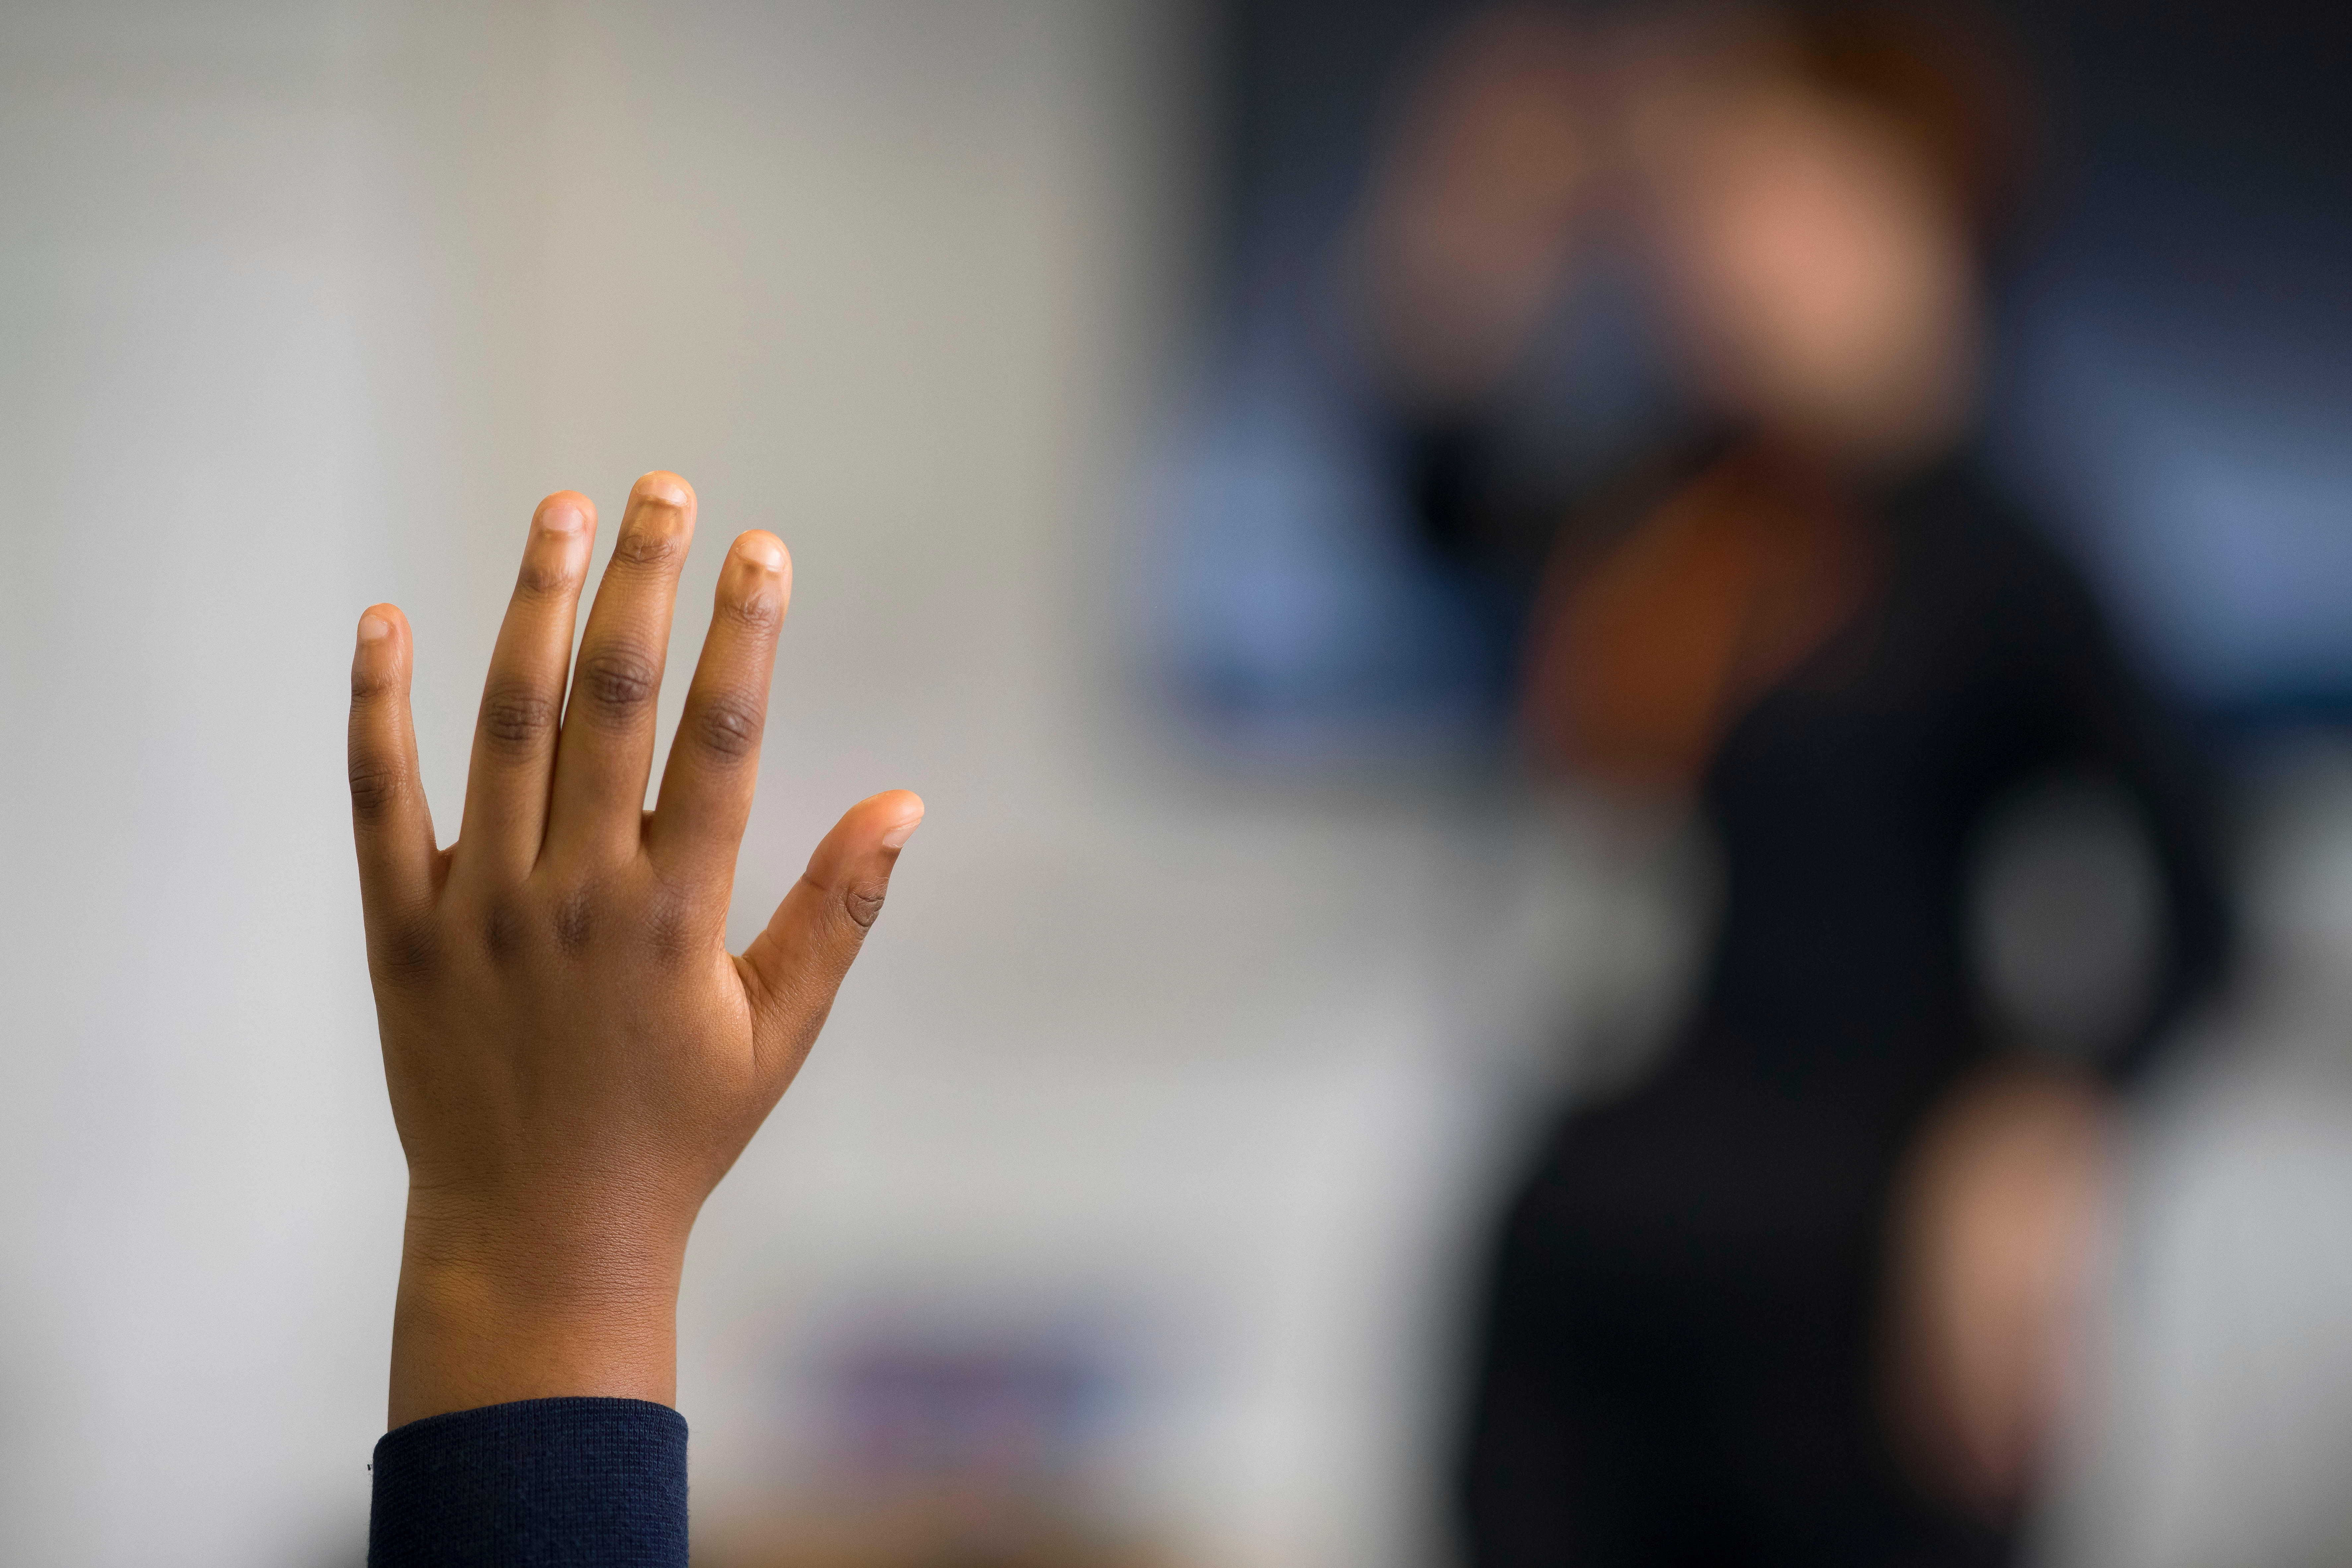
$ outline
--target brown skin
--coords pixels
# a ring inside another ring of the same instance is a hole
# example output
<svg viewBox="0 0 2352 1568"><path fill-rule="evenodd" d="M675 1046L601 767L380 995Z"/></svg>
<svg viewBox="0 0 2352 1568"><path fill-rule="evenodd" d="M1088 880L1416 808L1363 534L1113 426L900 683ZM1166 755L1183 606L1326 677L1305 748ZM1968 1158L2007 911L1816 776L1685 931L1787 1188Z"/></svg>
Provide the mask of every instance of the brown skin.
<svg viewBox="0 0 2352 1568"><path fill-rule="evenodd" d="M636 481L572 671L569 650L596 522L593 504L572 491L550 496L537 510L486 683L458 841L439 850L419 780L408 697L414 647L400 610L377 605L362 616L352 673L350 771L368 949L393 1110L411 1173L387 1415L393 1427L439 1413L537 1396L602 1395L675 1402L675 1306L688 1235L699 1208L795 1076L880 905L898 851L923 815L913 795L891 791L854 805L826 837L761 936L738 956L723 942L735 863L751 805L772 658L790 593L790 558L769 532L741 534L721 571L714 616L652 813L642 810L677 582L694 530L696 498L684 479L657 471Z"/></svg>
<svg viewBox="0 0 2352 1568"><path fill-rule="evenodd" d="M2013 1518L2032 1499L2038 1467L2061 1418L2111 1155L2112 1116L2106 1089L2078 1074L2020 1064L1988 1071L1946 1097L1915 1143L1894 1201L1894 1251L1884 1394L1896 1448L1927 1490L1952 1505L1994 1521Z"/></svg>

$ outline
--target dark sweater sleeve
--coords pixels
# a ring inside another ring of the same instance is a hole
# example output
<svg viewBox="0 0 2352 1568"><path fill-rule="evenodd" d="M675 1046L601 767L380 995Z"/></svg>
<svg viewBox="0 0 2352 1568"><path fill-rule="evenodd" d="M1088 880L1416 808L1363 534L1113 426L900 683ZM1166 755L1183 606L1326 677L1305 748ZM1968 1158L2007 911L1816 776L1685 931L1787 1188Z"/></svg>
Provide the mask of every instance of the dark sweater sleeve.
<svg viewBox="0 0 2352 1568"><path fill-rule="evenodd" d="M2084 627L2061 689L2092 755L2108 767L2142 812L2162 889L2163 955L2157 984L2147 1005L2105 1060L2113 1076L2125 1081L2138 1078L2178 1037L2182 1021L2217 992L2226 978L2234 942L2221 840L2221 783L2213 756L2188 712L2135 668L2092 605L2078 612Z"/></svg>
<svg viewBox="0 0 2352 1568"><path fill-rule="evenodd" d="M2140 1011L2098 1055L2099 1063L2118 1081L2137 1079L2179 1035L2181 1022L2221 986L2234 943L2222 846L2221 780L2207 738L2183 706L2130 656L2079 567L2053 544L2055 530L2016 512L1994 491L1966 492L1982 531L1972 548L1984 559L1996 596L1976 610L2011 682L2010 701L2017 712L2032 714L2042 741L2027 756L2085 763L2117 784L2140 816L2161 885L2162 958L2156 984Z"/></svg>
<svg viewBox="0 0 2352 1568"><path fill-rule="evenodd" d="M561 1564L567 1568L685 1568L688 1562L688 1427L676 1411L661 1405L625 1399L571 1397L510 1403L437 1415L398 1427L375 1446L368 1560L371 1568L503 1568Z"/></svg>

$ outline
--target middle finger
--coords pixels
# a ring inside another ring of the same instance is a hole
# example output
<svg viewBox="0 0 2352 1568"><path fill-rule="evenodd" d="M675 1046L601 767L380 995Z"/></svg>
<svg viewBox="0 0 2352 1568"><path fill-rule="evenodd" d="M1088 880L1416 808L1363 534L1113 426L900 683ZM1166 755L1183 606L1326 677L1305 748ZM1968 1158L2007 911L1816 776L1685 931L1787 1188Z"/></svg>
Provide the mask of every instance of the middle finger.
<svg viewBox="0 0 2352 1568"><path fill-rule="evenodd" d="M595 597L577 661L559 744L547 847L550 857L612 861L633 856L642 844L644 803L655 742L656 712L678 577L693 533L696 504L692 488L674 474L659 471L643 476L633 488L611 560Z"/></svg>

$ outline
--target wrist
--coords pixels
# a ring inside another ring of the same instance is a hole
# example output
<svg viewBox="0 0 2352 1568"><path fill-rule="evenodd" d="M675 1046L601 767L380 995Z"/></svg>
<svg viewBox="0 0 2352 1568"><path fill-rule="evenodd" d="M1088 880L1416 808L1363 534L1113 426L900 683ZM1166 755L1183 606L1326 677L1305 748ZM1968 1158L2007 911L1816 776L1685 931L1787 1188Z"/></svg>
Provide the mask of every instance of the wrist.
<svg viewBox="0 0 2352 1568"><path fill-rule="evenodd" d="M676 1383L676 1307L684 1242L631 1237L627 1226L570 1227L541 1223L499 1226L457 1224L420 1205L412 1196L394 1324L388 1419L393 1427L444 1412L529 1399L570 1396L621 1397L674 1405Z"/></svg>

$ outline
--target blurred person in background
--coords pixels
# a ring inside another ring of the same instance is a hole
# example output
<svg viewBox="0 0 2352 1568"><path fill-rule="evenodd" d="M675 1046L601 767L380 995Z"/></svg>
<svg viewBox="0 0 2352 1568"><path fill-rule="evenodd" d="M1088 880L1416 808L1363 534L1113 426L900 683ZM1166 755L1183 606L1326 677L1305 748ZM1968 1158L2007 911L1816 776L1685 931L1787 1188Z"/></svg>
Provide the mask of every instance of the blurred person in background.
<svg viewBox="0 0 2352 1568"><path fill-rule="evenodd" d="M1356 298L1427 542L1518 616L1524 727L1535 747L1612 786L1690 802L1719 846L1723 904L1695 1012L1647 1079L1559 1121L1507 1203L1485 1281L1459 1472L1459 1513L1474 1568L1620 1563L1990 1563L2011 1560L2051 1428L2099 1188L2109 1101L2221 973L2226 933L2207 770L2185 722L2121 651L2084 581L1972 455L1990 260L2022 175L2016 110L1970 37L1914 12L1846 5L1690 10L1617 24L1529 5L1475 16L1435 59L1409 108L1362 222ZM2156 980L2085 1061L2017 1035L1988 1004L1969 942L1971 859L2002 803L2058 768L2095 775L2126 799L2149 845L2164 904ZM1512 482L1491 438L1559 301L1613 236L1633 236L1689 415L1686 430L1579 497Z"/></svg>

